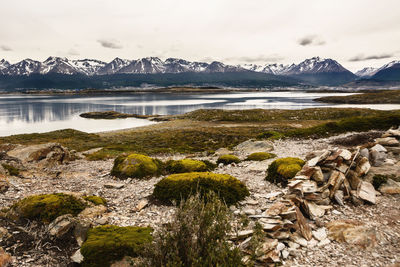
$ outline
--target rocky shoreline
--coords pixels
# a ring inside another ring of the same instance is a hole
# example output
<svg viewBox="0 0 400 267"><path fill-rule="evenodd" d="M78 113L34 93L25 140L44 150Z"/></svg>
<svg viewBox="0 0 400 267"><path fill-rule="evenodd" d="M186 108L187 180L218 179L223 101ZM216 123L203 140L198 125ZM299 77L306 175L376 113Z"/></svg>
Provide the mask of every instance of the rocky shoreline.
<svg viewBox="0 0 400 267"><path fill-rule="evenodd" d="M75 153L55 144L32 147L9 145L2 145L1 163L13 164L19 168L19 174L9 176L9 171L0 169L1 184L0 207L9 207L18 200L30 195L60 192L73 192L82 195L95 195L103 197L108 203L107 208L88 214L84 219L94 226L108 224L123 226L150 226L156 230L171 220L176 208L158 203L151 196L154 186L163 176L142 180L133 179L117 180L109 174L113 164L113 160L89 161L84 158L82 153ZM346 199L343 206L334 201L326 204L332 206L324 211L324 215L317 218L304 212L312 220L304 219L308 234L312 233L308 241L303 237L296 238L276 238L276 247L272 247L265 253L271 256L269 262L278 262L285 266L390 266L400 262L400 250L398 246L400 239L400 201L399 194L383 194L376 192L374 204L354 201ZM280 158L287 157L297 157L312 160L309 155L322 156L315 151L327 151L331 154L338 151L350 151L350 160L361 153L369 159L371 165L363 179L366 183L371 182L374 174L400 176L400 161L398 140L387 132L383 139L377 139L377 144L363 144L367 151L353 147L338 146L335 141L348 138L350 134L311 140L247 141L235 147L232 152L222 147L210 156L198 154L192 155L180 154L158 157L162 161L173 159L191 158L215 161L219 155L233 153L243 160L252 152L272 152ZM251 226L278 203L284 201L292 189L283 188L265 180L267 168L274 159L269 159L264 161L243 161L237 164L224 165L220 164L213 172L218 173L230 174L246 184L250 192L250 196L236 206L230 207L235 215L245 214L251 218ZM15 226L1 219L0 230L0 244L12 258L11 266L72 266L70 257L80 246L74 245L67 250L50 249L46 247L23 245L37 240L38 236L29 231L35 227L31 224ZM329 222L347 220L349 224L364 228L363 232L355 234L358 239L365 233L369 234L365 244L339 242L328 235ZM6 253L0 251L0 258ZM275 225L268 216L269 223ZM48 153L36 153L44 150ZM247 241L245 237L241 242Z"/></svg>

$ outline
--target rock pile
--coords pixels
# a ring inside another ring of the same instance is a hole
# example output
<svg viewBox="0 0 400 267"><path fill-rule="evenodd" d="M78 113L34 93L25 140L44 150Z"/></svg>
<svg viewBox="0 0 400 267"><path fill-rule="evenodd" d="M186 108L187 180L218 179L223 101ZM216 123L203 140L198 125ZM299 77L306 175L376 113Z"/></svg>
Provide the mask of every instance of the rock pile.
<svg viewBox="0 0 400 267"><path fill-rule="evenodd" d="M306 156L306 163L294 177L288 181L288 189L283 189L286 193L281 200L277 201L261 214L248 216L258 221L268 237L261 249L263 255L257 259L263 262L278 263L301 246L306 247L325 246L333 240L358 245L365 248L372 246L376 243L376 235L359 222L349 221L332 221L324 228L320 219L329 210L333 209L333 205L344 205L349 202L355 205L370 204L376 204L376 197L377 193L373 185L364 179L372 166L380 166L384 164L394 164L393 160L388 158L388 151L396 153L400 148L400 128L397 130L389 130L380 138L376 139L376 142L365 147L358 147L352 151L338 148L312 152ZM239 235L242 239L246 238L239 247L246 247L246 243L250 242L253 231L243 231ZM384 186L396 186L398 183L390 179ZM399 169L397 174L400 175Z"/></svg>

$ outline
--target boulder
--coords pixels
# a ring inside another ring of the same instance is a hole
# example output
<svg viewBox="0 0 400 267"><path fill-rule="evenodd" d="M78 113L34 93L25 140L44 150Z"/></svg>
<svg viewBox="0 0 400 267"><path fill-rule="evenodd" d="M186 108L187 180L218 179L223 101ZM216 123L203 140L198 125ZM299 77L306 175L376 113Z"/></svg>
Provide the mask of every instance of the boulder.
<svg viewBox="0 0 400 267"><path fill-rule="evenodd" d="M20 160L24 163L28 163L32 162L39 163L46 165L50 164L62 164L70 161L74 159L68 149L64 147L57 143L49 143L45 144L26 146L19 146L7 152L8 156L16 158Z"/></svg>
<svg viewBox="0 0 400 267"><path fill-rule="evenodd" d="M400 183L393 180L389 178L386 183L382 184L379 188L378 190L383 194L400 194Z"/></svg>
<svg viewBox="0 0 400 267"><path fill-rule="evenodd" d="M239 152L247 155L256 152L269 152L273 150L273 146L271 141L260 141L252 140L248 140L246 141L241 143L234 147L234 151L238 151Z"/></svg>
<svg viewBox="0 0 400 267"><path fill-rule="evenodd" d="M361 156L366 158L369 159L369 150L366 148L364 148L360 150L360 154Z"/></svg>
<svg viewBox="0 0 400 267"><path fill-rule="evenodd" d="M379 144L377 144L370 149L373 150L374 150L378 152L387 152L387 149L381 145Z"/></svg>
<svg viewBox="0 0 400 267"><path fill-rule="evenodd" d="M359 176L363 176L367 174L371 167L370 163L369 162L368 158L364 157L362 157L359 161L355 170L355 171Z"/></svg>
<svg viewBox="0 0 400 267"><path fill-rule="evenodd" d="M376 204L376 192L372 184L368 182L364 181L361 181L357 189L357 197L370 203L375 204Z"/></svg>
<svg viewBox="0 0 400 267"><path fill-rule="evenodd" d="M369 229L365 227L363 223L357 221L347 220L339 220L335 221L328 222L326 226L328 230L328 234L329 238L338 242L345 242L349 244L356 245L365 248L375 247L376 243L376 235L374 231Z"/></svg>
<svg viewBox="0 0 400 267"><path fill-rule="evenodd" d="M385 137L383 138L378 138L376 139L376 143L380 144L384 146L399 146L400 144L400 143L396 138L392 137Z"/></svg>
<svg viewBox="0 0 400 267"><path fill-rule="evenodd" d="M376 150L372 149L371 148L370 155L370 156L373 166L380 166L384 164L386 159L387 159L387 154L384 152L380 152Z"/></svg>
<svg viewBox="0 0 400 267"><path fill-rule="evenodd" d="M121 179L132 178L143 178L158 175L162 172L162 162L158 160L144 155L138 154L132 154L128 155L121 155L117 157L114 161L113 167L110 174Z"/></svg>
<svg viewBox="0 0 400 267"><path fill-rule="evenodd" d="M48 229L49 234L58 238L62 237L70 231L74 226L76 222L72 215L70 214L66 214L56 218L54 221L49 224Z"/></svg>

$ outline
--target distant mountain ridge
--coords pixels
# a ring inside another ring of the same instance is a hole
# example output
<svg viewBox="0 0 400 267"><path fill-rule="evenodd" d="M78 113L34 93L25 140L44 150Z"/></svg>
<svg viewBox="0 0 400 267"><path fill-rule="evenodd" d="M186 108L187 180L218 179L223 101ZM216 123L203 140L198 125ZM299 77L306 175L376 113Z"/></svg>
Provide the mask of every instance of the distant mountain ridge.
<svg viewBox="0 0 400 267"><path fill-rule="evenodd" d="M154 75L173 74L205 74L201 77L206 77L206 74L212 74L233 73L223 77L229 77L229 82L239 86L261 80L265 80L284 82L291 84L316 85L341 85L360 79L400 80L400 61L393 61L378 69L368 68L352 73L335 60L317 57L309 58L297 64L286 65L280 64L271 64L259 65L253 64L229 65L216 61L210 63L202 62L193 62L177 58L169 58L164 61L157 57L148 57L134 60L115 58L109 63L94 59L85 59L71 60L59 57L50 57L42 62L30 59L25 59L12 65L4 59L0 60L0 74L3 78L7 76L26 76L37 75L42 75L46 76L51 74L89 77L96 76L113 76L113 83L117 83L118 75L153 75L149 80L157 80ZM175 76L168 76L168 83L173 83ZM57 81L52 80L53 87L57 87ZM252 75L247 73L257 73L261 75ZM187 75L183 77L198 77Z"/></svg>

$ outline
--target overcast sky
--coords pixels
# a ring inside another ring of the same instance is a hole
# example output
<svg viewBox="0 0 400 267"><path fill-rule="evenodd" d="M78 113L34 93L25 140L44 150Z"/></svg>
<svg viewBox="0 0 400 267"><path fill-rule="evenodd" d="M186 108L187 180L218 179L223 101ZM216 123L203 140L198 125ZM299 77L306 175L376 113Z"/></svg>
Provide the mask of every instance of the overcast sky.
<svg viewBox="0 0 400 267"><path fill-rule="evenodd" d="M192 60L205 61L219 60L229 64L248 63L297 63L306 58L317 56L336 59L345 67L353 71L368 66L378 67L390 61L400 58L400 0L212 0L79 0L1 0L0 19L0 57L14 63L25 58L30 58L42 61L51 55L71 58L93 58L109 61L116 57L135 59L148 56L157 56L161 58L176 57Z"/></svg>

